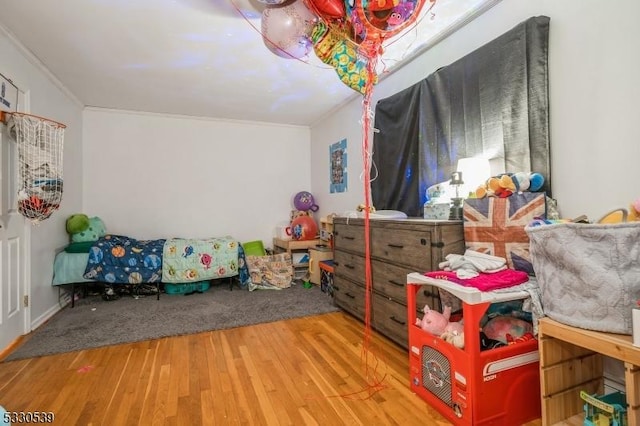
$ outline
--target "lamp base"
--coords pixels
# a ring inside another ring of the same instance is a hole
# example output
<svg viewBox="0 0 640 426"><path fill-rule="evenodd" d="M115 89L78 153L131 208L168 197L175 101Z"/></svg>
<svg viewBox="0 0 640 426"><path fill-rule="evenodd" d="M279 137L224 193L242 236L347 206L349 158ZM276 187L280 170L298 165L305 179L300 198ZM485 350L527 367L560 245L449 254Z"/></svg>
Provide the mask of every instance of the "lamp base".
<svg viewBox="0 0 640 426"><path fill-rule="evenodd" d="M463 220L463 199L461 198L452 198L452 204L450 209L449 220Z"/></svg>

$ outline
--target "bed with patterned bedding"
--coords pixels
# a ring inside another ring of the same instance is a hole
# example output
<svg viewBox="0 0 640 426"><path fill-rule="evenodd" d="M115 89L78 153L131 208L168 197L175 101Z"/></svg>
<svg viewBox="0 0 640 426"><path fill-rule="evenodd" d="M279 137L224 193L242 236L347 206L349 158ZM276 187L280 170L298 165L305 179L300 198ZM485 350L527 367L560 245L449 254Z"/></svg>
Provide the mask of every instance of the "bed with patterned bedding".
<svg viewBox="0 0 640 426"><path fill-rule="evenodd" d="M162 278L162 258L165 239L147 240L138 240L130 237L112 234L102 237L91 247L84 275L84 278L112 284L135 284L160 282Z"/></svg>
<svg viewBox="0 0 640 426"><path fill-rule="evenodd" d="M198 239L185 239L177 238L167 239L164 244L163 255L162 281L166 283L186 283L214 279L219 279L238 275L238 258L239 245L237 241L229 236L220 238Z"/></svg>
<svg viewBox="0 0 640 426"><path fill-rule="evenodd" d="M108 234L91 243L84 252L65 250L58 253L55 258L52 285L78 284L90 282L101 282L109 284L157 284L164 283L177 284L219 279L238 276L242 287L247 285L249 276L242 247L236 240L229 236L218 238L196 239L182 239L178 238L151 240L137 240L127 236Z"/></svg>

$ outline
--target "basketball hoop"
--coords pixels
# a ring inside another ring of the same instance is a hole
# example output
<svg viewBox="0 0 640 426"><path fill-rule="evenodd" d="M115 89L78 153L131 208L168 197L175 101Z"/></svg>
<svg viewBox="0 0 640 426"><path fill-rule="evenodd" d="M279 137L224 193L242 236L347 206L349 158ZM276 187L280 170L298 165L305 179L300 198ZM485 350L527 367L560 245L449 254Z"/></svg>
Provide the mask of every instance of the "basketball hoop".
<svg viewBox="0 0 640 426"><path fill-rule="evenodd" d="M7 121L9 133L17 142L19 166L18 210L22 215L35 223L49 218L59 207L62 199L63 187L62 173L63 169L63 145L65 125L49 119L25 113L9 112Z"/></svg>

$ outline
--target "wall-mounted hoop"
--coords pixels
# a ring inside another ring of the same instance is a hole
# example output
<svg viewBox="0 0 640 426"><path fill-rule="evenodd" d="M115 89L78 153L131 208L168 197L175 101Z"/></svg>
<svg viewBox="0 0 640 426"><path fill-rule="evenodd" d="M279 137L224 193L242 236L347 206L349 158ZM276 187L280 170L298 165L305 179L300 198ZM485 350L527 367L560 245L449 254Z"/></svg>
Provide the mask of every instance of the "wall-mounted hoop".
<svg viewBox="0 0 640 426"><path fill-rule="evenodd" d="M0 122L4 123L8 122L10 116L14 116L18 117L25 118L29 117L34 119L39 120L53 126L63 129L67 127L66 125L56 121L43 117L31 114L18 112L12 112L0 111Z"/></svg>

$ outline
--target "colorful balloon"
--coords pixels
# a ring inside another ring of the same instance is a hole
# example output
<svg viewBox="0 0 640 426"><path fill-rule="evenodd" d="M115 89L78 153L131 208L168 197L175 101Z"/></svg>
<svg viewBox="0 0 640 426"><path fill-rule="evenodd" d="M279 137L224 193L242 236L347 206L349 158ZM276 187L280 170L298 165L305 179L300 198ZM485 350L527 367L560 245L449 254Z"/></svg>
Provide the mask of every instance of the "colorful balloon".
<svg viewBox="0 0 640 426"><path fill-rule="evenodd" d="M303 0L297 0L292 3L282 6L275 6L266 8L262 13L261 30L264 42L268 49L284 58L299 58L303 57L311 51L311 45L308 38L314 25L317 20L317 16L311 12L305 4Z"/></svg>
<svg viewBox="0 0 640 426"><path fill-rule="evenodd" d="M333 27L329 27L325 22L319 21L314 28L311 35L311 39L316 56L325 63L329 64L334 68L340 79L344 84L364 95L367 82L372 81L374 85L377 82L377 75L371 75L367 69L368 58L359 53L359 49L358 45L347 37L345 37Z"/></svg>
<svg viewBox="0 0 640 426"><path fill-rule="evenodd" d="M322 16L328 18L340 18L344 17L345 13L345 6L342 0L309 0L310 9L315 10Z"/></svg>

